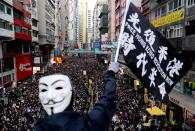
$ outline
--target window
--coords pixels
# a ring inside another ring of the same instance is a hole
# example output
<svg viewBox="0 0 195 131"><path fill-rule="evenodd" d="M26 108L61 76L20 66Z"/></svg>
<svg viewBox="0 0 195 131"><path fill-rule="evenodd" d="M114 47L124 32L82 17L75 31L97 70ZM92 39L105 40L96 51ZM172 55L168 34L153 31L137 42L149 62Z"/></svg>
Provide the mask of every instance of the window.
<svg viewBox="0 0 195 131"><path fill-rule="evenodd" d="M33 19L32 20L32 25L35 27L37 27L37 20Z"/></svg>
<svg viewBox="0 0 195 131"><path fill-rule="evenodd" d="M24 43L26 44L23 44L23 53L29 53L30 51L30 47L28 43Z"/></svg>
<svg viewBox="0 0 195 131"><path fill-rule="evenodd" d="M14 63L13 58L4 58L3 65L4 65L3 70L4 72L9 71L13 69L14 69Z"/></svg>
<svg viewBox="0 0 195 131"><path fill-rule="evenodd" d="M38 37L38 32L34 30L33 31L33 37Z"/></svg>
<svg viewBox="0 0 195 131"><path fill-rule="evenodd" d="M18 54L22 54L23 53L22 50L22 44L18 44L16 48L15 46L15 52Z"/></svg>
<svg viewBox="0 0 195 131"><path fill-rule="evenodd" d="M155 10L154 13L154 19L159 18L161 14L161 9L159 8Z"/></svg>
<svg viewBox="0 0 195 131"><path fill-rule="evenodd" d="M0 10L1 12L5 12L5 5L1 3L0 4Z"/></svg>
<svg viewBox="0 0 195 131"><path fill-rule="evenodd" d="M7 7L7 14L11 15L12 13L11 8L9 7Z"/></svg>
<svg viewBox="0 0 195 131"><path fill-rule="evenodd" d="M195 0L187 0L187 6L190 6L195 5Z"/></svg>
<svg viewBox="0 0 195 131"><path fill-rule="evenodd" d="M0 28L4 28L4 23L2 19L0 19Z"/></svg>
<svg viewBox="0 0 195 131"><path fill-rule="evenodd" d="M3 65L1 61L2 61L2 59L0 59L0 73L2 73L2 70L3 68L1 68L1 66L3 66ZM2 65L1 65L2 64ZM1 84L1 83L0 84Z"/></svg>
<svg viewBox="0 0 195 131"><path fill-rule="evenodd" d="M182 25L178 24L179 25L170 26L169 29L166 30L166 37L169 38L173 38L182 37L183 35L183 29Z"/></svg>
<svg viewBox="0 0 195 131"><path fill-rule="evenodd" d="M21 27L16 25L14 26L15 32L21 32Z"/></svg>
<svg viewBox="0 0 195 131"><path fill-rule="evenodd" d="M161 10L161 16L167 15L166 14L166 5L162 7Z"/></svg>
<svg viewBox="0 0 195 131"><path fill-rule="evenodd" d="M4 54L9 54L14 52L14 45L16 44L5 43L7 44L2 44L2 50Z"/></svg>
<svg viewBox="0 0 195 131"><path fill-rule="evenodd" d="M14 17L20 20L24 20L24 17L22 13L16 10L14 12Z"/></svg>
<svg viewBox="0 0 195 131"><path fill-rule="evenodd" d="M168 3L168 12L173 12L178 10L184 7L184 0L174 0Z"/></svg>
<svg viewBox="0 0 195 131"><path fill-rule="evenodd" d="M12 25L10 22L0 19L0 28L6 29L9 30L13 30Z"/></svg>

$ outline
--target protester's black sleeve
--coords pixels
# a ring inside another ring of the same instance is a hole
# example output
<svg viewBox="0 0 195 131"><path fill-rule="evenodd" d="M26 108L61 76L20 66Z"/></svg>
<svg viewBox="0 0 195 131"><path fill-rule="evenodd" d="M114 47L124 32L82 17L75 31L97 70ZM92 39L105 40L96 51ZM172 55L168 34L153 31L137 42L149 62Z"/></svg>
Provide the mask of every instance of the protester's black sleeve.
<svg viewBox="0 0 195 131"><path fill-rule="evenodd" d="M108 71L107 73L104 81L105 87L103 94L100 99L99 103L96 104L93 109L89 114L89 119L91 119L94 130L101 131L108 131L109 129L110 122L115 111L116 105L115 106L116 92L116 84L115 73L111 71Z"/></svg>

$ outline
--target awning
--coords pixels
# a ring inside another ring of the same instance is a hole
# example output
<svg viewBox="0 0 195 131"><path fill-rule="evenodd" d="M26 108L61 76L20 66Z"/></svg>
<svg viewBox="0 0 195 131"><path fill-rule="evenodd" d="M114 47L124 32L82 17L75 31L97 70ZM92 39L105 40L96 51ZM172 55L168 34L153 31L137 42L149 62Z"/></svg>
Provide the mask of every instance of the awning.
<svg viewBox="0 0 195 131"><path fill-rule="evenodd" d="M152 116L160 116L165 115L165 112L164 112L159 108L155 106L151 108L147 108L146 111Z"/></svg>
<svg viewBox="0 0 195 131"><path fill-rule="evenodd" d="M174 88L169 94L169 98L171 102L172 102L183 108L187 109L191 114L195 114L195 102L193 97L192 99L192 97L182 93L178 92L180 91L175 91Z"/></svg>

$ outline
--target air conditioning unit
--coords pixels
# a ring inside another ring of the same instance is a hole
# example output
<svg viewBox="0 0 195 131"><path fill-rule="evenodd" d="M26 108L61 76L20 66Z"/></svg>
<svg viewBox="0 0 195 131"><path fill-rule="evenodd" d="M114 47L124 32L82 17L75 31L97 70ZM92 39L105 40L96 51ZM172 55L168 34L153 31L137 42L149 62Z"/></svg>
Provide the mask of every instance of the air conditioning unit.
<svg viewBox="0 0 195 131"><path fill-rule="evenodd" d="M186 23L185 21L185 26L190 26L190 22L188 20Z"/></svg>

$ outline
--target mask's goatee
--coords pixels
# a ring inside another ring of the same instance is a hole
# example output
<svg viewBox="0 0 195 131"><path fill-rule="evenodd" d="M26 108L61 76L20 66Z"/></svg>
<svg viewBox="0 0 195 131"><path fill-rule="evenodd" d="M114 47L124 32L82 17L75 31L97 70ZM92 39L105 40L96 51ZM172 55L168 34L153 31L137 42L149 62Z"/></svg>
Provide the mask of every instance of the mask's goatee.
<svg viewBox="0 0 195 131"><path fill-rule="evenodd" d="M53 109L53 107L51 107L51 115L53 115L54 114Z"/></svg>

